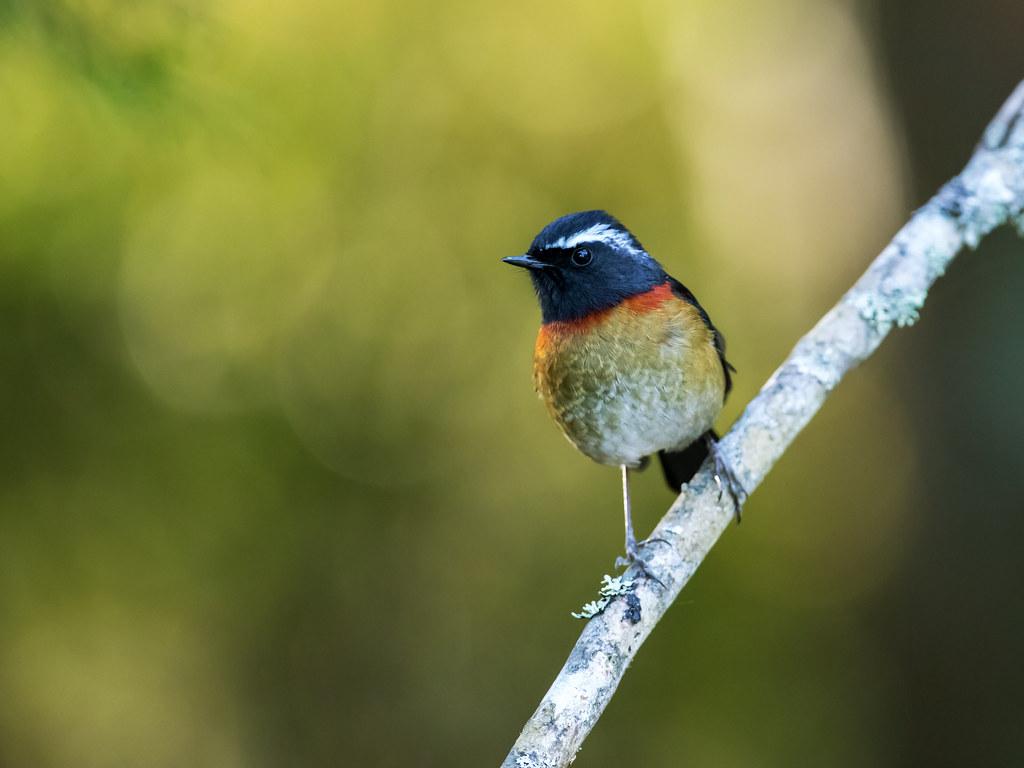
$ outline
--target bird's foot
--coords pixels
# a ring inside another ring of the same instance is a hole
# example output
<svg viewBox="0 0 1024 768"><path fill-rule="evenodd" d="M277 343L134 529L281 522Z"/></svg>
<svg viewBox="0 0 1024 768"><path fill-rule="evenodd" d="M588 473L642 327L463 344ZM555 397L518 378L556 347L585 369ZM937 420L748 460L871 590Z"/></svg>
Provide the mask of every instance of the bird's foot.
<svg viewBox="0 0 1024 768"><path fill-rule="evenodd" d="M723 490L727 491L733 503L737 523L741 522L741 513L742 505L748 495L720 449L717 441L708 436L707 441L709 453L714 463L714 477L718 490L718 497L721 501Z"/></svg>
<svg viewBox="0 0 1024 768"><path fill-rule="evenodd" d="M627 568L632 565L636 565L642 575L654 581L664 588L665 584L655 576L641 556L640 549L651 544L659 543L671 546L670 542L661 538L652 537L639 542L633 541L627 542L626 553L625 557L620 556L615 559L615 568Z"/></svg>

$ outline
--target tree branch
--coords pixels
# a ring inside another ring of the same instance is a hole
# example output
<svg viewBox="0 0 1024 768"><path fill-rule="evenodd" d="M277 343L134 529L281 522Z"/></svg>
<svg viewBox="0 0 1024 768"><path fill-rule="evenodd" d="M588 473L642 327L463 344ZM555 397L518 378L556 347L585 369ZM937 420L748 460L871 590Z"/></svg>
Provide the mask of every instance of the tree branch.
<svg viewBox="0 0 1024 768"><path fill-rule="evenodd" d="M748 492L753 491L846 373L870 356L894 327L913 324L931 286L965 244L973 249L994 228L1012 221L1024 237L1024 81L993 119L966 168L915 214L840 301L799 342L721 442L721 449ZM638 578L634 593L614 599L605 611L588 622L571 654L504 761L503 768L553 768L569 765L612 697L631 659L733 518L733 510L727 494L720 496L707 463L678 497L651 535L673 544L648 548L647 566L664 585Z"/></svg>

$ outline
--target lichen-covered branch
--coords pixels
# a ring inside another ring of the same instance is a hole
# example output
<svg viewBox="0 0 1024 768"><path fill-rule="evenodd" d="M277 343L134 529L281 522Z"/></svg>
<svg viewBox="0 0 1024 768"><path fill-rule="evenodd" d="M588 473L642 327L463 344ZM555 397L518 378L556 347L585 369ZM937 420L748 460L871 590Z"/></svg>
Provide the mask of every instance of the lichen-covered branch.
<svg viewBox="0 0 1024 768"><path fill-rule="evenodd" d="M894 327L914 323L931 286L964 245L973 248L994 228L1012 222L1024 236L1024 86L1022 82L993 120L966 168L912 217L859 280L796 346L721 442L721 448L748 493L753 491L846 373L870 356ZM733 510L727 494L721 496L706 464L661 520L651 536L671 542L672 546L653 546L645 550L648 568L663 584L637 577L635 591L612 599L604 611L589 621L565 664L503 763L503 768L553 768L569 765L611 698L633 656L733 518Z"/></svg>

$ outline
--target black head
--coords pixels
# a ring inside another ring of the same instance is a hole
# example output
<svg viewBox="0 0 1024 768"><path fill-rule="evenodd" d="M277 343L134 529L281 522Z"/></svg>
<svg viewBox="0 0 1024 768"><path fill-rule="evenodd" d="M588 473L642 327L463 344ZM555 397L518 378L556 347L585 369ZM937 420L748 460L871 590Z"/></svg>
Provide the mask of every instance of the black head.
<svg viewBox="0 0 1024 768"><path fill-rule="evenodd" d="M625 299L645 292L664 282L668 278L663 269L643 248L637 239L615 218L603 211L587 211L567 215L553 221L539 233L525 255L504 258L505 262L528 269L541 306L543 322L578 320L586 315L613 307Z"/></svg>

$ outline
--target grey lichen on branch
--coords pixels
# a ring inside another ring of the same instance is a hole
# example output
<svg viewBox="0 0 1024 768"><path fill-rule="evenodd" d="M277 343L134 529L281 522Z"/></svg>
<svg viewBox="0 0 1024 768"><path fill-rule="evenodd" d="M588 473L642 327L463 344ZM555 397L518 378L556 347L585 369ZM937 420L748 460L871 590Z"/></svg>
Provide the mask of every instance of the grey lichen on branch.
<svg viewBox="0 0 1024 768"><path fill-rule="evenodd" d="M639 602L635 599L634 590L635 581L622 576L612 577L606 573L602 578L602 585L599 590L598 599L584 604L579 613L571 612L572 618L583 619L590 619L602 613L615 597L625 597L635 611L629 615L633 623L637 623L639 619Z"/></svg>
<svg viewBox="0 0 1024 768"><path fill-rule="evenodd" d="M720 447L747 491L752 492L847 372L871 355L893 328L915 323L932 284L965 245L973 249L995 228L1010 222L1024 236L1024 83L1020 84L992 121L967 166L909 220L858 281L797 345L722 440ZM631 569L624 576L635 581L632 588L610 598L586 625L563 668L522 731L502 768L556 768L569 765L612 697L631 659L733 518L734 511L728 497L721 498L707 463L678 497L651 535L673 545L651 548L646 565L663 586Z"/></svg>

